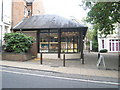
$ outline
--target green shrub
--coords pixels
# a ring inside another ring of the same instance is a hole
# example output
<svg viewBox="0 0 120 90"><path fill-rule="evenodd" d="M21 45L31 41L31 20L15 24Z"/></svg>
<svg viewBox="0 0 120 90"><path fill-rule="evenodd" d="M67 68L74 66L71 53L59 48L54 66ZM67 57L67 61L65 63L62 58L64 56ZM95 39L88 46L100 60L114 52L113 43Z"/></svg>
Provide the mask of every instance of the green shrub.
<svg viewBox="0 0 120 90"><path fill-rule="evenodd" d="M21 33L6 33L4 37L5 42L5 46L4 50L7 52L21 53L23 53L28 52L28 51L31 47L33 43L33 37L27 36Z"/></svg>
<svg viewBox="0 0 120 90"><path fill-rule="evenodd" d="M100 53L105 53L109 50L105 49L102 49L101 51L100 49Z"/></svg>

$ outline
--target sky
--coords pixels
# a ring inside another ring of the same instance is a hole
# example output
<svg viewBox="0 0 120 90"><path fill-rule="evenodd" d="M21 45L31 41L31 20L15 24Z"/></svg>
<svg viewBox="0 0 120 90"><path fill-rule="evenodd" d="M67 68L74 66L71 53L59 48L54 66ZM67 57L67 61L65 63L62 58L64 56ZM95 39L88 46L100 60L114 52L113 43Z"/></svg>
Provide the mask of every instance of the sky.
<svg viewBox="0 0 120 90"><path fill-rule="evenodd" d="M81 7L78 5L81 4L81 0L43 0L43 2L46 14L55 14L68 18L72 17L70 16L74 17L79 20L83 20L81 19L87 15L87 14L85 10Z"/></svg>

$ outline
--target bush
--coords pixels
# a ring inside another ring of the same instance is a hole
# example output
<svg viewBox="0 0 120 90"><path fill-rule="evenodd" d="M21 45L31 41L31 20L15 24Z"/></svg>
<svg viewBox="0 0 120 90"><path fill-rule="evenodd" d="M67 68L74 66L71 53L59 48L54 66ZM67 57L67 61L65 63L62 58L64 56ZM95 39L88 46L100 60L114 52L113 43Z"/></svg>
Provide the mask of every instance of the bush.
<svg viewBox="0 0 120 90"><path fill-rule="evenodd" d="M31 47L33 43L33 37L27 36L21 33L6 33L4 39L5 41L5 45L4 50L7 52L23 53L28 52L28 51Z"/></svg>
<svg viewBox="0 0 120 90"><path fill-rule="evenodd" d="M105 49L102 49L101 51L100 49L100 53L105 53L109 50Z"/></svg>

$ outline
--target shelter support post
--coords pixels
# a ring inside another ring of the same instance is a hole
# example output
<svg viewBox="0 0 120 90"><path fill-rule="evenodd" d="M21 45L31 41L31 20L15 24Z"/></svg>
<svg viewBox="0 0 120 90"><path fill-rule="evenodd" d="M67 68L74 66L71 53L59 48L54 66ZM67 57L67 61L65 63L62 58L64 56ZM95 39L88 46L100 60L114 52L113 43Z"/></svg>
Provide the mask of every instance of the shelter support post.
<svg viewBox="0 0 120 90"><path fill-rule="evenodd" d="M40 31L37 31L37 46L38 50L37 48L38 52L37 50L38 54L40 51Z"/></svg>
<svg viewBox="0 0 120 90"><path fill-rule="evenodd" d="M83 37L83 32L84 31L80 30L80 46L81 58L81 63L84 64L85 62L84 63L84 58L83 47L84 49L83 44L84 44Z"/></svg>
<svg viewBox="0 0 120 90"><path fill-rule="evenodd" d="M58 58L60 58L61 48L61 29L58 29Z"/></svg>

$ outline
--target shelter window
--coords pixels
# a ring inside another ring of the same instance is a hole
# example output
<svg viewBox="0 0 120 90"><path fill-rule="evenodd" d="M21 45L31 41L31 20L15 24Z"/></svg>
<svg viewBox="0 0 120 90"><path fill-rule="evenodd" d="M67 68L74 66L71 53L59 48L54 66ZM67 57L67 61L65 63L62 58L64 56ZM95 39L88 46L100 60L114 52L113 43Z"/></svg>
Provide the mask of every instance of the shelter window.
<svg viewBox="0 0 120 90"><path fill-rule="evenodd" d="M58 33L55 32L57 31L51 30L41 30L40 35L40 52L58 52Z"/></svg>

